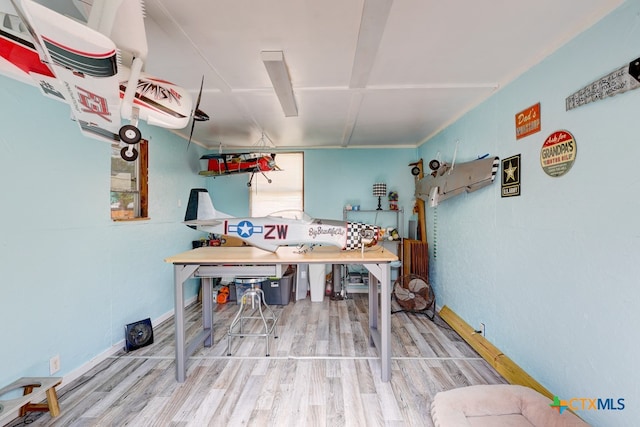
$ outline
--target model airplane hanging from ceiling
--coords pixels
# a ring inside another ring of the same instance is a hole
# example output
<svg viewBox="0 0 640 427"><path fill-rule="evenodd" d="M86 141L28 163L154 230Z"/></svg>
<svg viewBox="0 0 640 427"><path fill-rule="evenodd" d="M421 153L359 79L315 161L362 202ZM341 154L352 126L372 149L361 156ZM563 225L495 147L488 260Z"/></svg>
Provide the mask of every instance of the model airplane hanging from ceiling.
<svg viewBox="0 0 640 427"><path fill-rule="evenodd" d="M277 212L265 217L252 217L238 218L215 210L207 189L192 189L190 195L184 223L191 228L213 234L236 237L253 246L273 252L280 246L292 245L307 246L311 247L315 245L333 245L345 250L354 250L376 245L379 231L378 226L334 220L314 219L301 211L287 211Z"/></svg>
<svg viewBox="0 0 640 427"><path fill-rule="evenodd" d="M212 154L202 155L201 160L207 160L207 170L200 171L199 174L205 176L212 177L245 173L250 173L251 176L246 186L250 187L253 177L255 173L262 173L270 184L271 180L263 173L280 169L275 162L275 154L253 153L229 153L227 154Z"/></svg>
<svg viewBox="0 0 640 427"><path fill-rule="evenodd" d="M494 181L499 165L499 157L488 157L465 163L455 164L442 163L438 160L432 160L428 163L432 173L417 181L415 196L420 199L429 202L430 206L437 206L440 202L465 192L473 192L490 184ZM412 173L416 174L412 169Z"/></svg>
<svg viewBox="0 0 640 427"><path fill-rule="evenodd" d="M143 138L137 124L140 119L151 125L173 129L185 128L192 118L196 121L208 120L208 116L198 109L200 95L194 109L191 95L183 88L143 72L147 51L142 0L95 0L90 8L87 2L78 2L83 6L78 11L88 19L86 25L30 0L11 0L16 13L0 12L0 72L10 77L39 87L43 95L67 103L71 109L72 118L78 123L82 134L112 143L120 140L128 144L120 152L125 160L133 161L139 155L133 146Z"/></svg>

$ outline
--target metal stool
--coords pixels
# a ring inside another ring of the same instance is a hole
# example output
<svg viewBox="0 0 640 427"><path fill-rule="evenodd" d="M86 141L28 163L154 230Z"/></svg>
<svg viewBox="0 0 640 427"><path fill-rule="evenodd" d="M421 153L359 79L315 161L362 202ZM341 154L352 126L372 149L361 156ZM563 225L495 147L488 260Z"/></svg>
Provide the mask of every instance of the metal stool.
<svg viewBox="0 0 640 427"><path fill-rule="evenodd" d="M278 338L276 329L277 317L273 311L266 303L264 297L264 292L260 289L259 284L252 283L250 288L245 291L241 298L239 311L234 318L229 328L228 337L227 356L231 356L231 336L261 336L266 338L266 357L270 356L269 349L269 336L273 333L274 339ZM263 327L263 332L244 332L244 319L258 319L262 321ZM266 318L262 306L265 306L267 313ZM239 330L234 330L239 324ZM252 310L246 313L245 310ZM259 315L255 315L257 310Z"/></svg>

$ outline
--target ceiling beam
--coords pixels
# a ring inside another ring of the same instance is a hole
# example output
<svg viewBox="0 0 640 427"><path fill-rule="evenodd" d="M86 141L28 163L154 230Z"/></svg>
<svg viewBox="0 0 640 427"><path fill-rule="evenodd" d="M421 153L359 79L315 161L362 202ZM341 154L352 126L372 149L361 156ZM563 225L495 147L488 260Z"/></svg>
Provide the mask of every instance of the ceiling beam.
<svg viewBox="0 0 640 427"><path fill-rule="evenodd" d="M393 0L365 0L362 13L355 55L349 87L352 88L365 88L367 84L371 70L373 66L386 25L387 20L389 16Z"/></svg>

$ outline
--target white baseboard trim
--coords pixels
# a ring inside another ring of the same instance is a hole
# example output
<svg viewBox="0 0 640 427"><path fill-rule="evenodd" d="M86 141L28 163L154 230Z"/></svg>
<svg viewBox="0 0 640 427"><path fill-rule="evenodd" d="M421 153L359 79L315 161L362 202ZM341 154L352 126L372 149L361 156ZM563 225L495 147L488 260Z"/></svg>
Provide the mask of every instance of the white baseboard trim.
<svg viewBox="0 0 640 427"><path fill-rule="evenodd" d="M58 388L58 390L63 390L67 386L103 361L112 356L124 348L125 342L124 338L101 353L97 355L84 364L74 370L64 374L62 383ZM172 309L167 312L152 320L152 326L155 327L174 316L175 309ZM197 301L197 294L191 298L185 301L185 308Z"/></svg>

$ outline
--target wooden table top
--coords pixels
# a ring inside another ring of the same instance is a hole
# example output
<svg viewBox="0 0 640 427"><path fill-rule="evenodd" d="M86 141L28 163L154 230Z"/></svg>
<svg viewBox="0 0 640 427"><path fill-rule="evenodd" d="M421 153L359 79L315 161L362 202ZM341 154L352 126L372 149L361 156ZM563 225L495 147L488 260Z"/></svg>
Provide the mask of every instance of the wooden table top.
<svg viewBox="0 0 640 427"><path fill-rule="evenodd" d="M387 263L399 260L396 255L381 246L365 249L363 253L361 250L345 251L333 246L318 246L305 253L296 253L299 249L295 247L280 247L275 253L249 246L240 247L201 247L168 257L164 261L168 263L179 264L277 264L331 263L336 264L348 264Z"/></svg>

